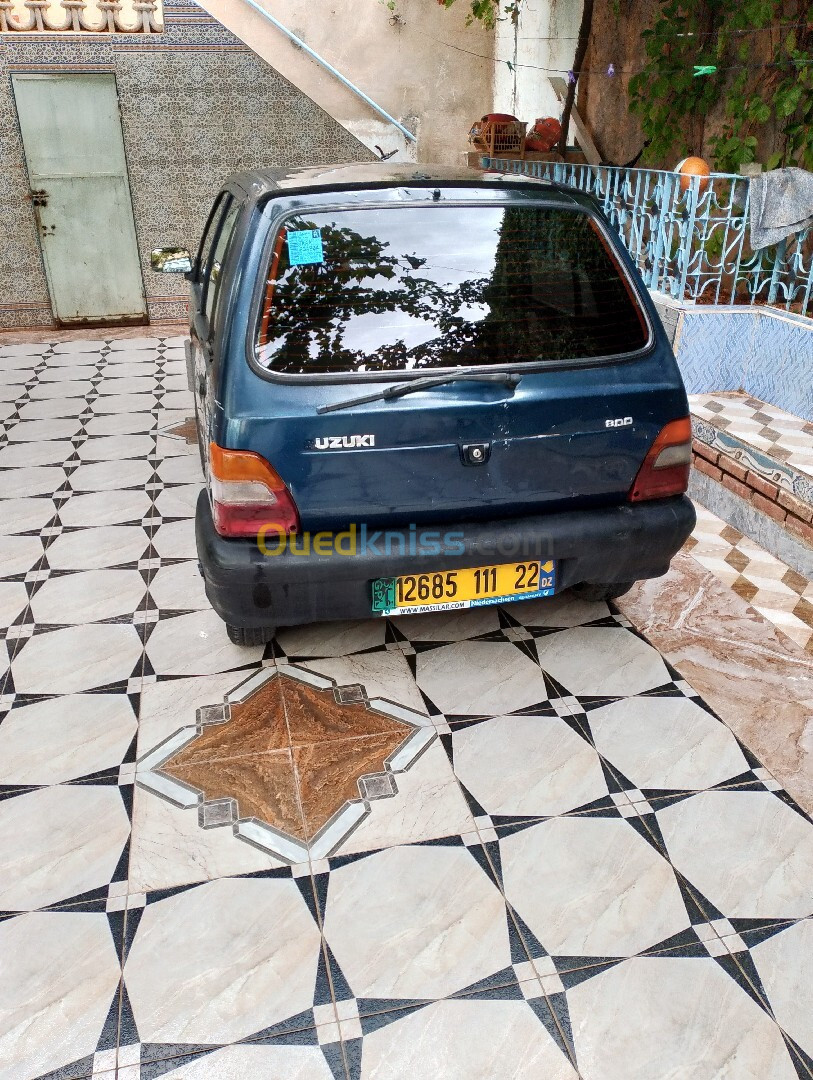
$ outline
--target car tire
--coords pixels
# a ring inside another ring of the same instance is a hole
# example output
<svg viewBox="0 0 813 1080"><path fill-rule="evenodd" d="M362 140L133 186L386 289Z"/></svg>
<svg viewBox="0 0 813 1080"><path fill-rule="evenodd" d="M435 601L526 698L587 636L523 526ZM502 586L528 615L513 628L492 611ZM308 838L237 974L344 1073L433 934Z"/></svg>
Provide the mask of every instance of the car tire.
<svg viewBox="0 0 813 1080"><path fill-rule="evenodd" d="M240 646L256 646L264 644L272 640L276 631L271 627L239 627L227 624L226 628L228 637L231 642Z"/></svg>
<svg viewBox="0 0 813 1080"><path fill-rule="evenodd" d="M582 600L593 602L612 600L623 595L629 591L635 583L634 581L605 584L581 583L572 587L572 594Z"/></svg>

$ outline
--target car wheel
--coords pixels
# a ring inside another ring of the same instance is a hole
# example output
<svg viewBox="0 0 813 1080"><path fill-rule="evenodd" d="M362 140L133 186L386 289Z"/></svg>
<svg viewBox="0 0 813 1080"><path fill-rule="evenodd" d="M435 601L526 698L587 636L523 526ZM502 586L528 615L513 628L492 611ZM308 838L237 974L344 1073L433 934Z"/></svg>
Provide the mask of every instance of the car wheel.
<svg viewBox="0 0 813 1080"><path fill-rule="evenodd" d="M275 632L275 628L269 627L239 627L226 624L226 628L228 637L232 643L241 646L255 646L267 643L274 637Z"/></svg>
<svg viewBox="0 0 813 1080"><path fill-rule="evenodd" d="M628 592L636 582L625 582L603 584L581 583L572 587L573 595L585 601L602 601L611 600L621 596Z"/></svg>

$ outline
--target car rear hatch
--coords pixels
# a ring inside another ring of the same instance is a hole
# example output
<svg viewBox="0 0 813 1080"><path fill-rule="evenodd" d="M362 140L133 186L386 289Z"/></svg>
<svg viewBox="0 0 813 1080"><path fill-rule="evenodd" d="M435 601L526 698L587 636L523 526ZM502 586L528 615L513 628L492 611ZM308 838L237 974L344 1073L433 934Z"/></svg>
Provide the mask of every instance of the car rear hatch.
<svg viewBox="0 0 813 1080"><path fill-rule="evenodd" d="M296 502L303 530L334 529L354 521L372 524L489 519L578 505L608 505L625 500L650 446L665 423L687 413L685 393L664 335L656 331L630 270L598 218L564 195L548 196L547 205L526 199L484 204L445 189L403 204L309 211L287 216L275 233L251 363L232 384L226 404L226 444L262 454L284 481ZM450 380L415 392L414 380Z"/></svg>

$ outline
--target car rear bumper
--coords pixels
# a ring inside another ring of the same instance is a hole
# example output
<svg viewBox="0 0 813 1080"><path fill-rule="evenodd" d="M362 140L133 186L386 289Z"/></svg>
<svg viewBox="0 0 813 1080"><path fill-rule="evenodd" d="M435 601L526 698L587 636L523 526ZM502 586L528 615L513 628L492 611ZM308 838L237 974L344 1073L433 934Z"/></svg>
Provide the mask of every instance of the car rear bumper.
<svg viewBox="0 0 813 1080"><path fill-rule="evenodd" d="M397 543L391 544L389 553L368 549L351 554L264 554L255 540L222 538L214 529L209 499L204 489L198 499L196 517L197 548L209 601L225 623L243 627L278 627L327 620L371 617L371 581L378 578L481 566L525 559L558 560L557 592L579 582L607 584L660 576L667 572L671 559L691 533L696 518L694 507L686 496L599 509L577 510L489 522L475 522L436 526L437 533L453 532L458 554L402 554Z"/></svg>

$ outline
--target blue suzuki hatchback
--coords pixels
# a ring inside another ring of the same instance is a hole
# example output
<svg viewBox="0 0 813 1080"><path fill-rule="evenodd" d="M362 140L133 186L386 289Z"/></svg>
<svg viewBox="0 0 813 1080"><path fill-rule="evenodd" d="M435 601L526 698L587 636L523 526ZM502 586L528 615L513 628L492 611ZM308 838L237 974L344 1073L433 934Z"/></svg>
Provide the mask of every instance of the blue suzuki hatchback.
<svg viewBox="0 0 813 1080"><path fill-rule="evenodd" d="M593 201L572 189L530 179L467 170L364 164L322 169L250 172L231 177L217 198L195 260L172 248L153 253L155 268L188 270L192 296L189 367L207 483L197 504L197 546L208 597L236 643L268 641L277 627L320 620L387 616L511 602L572 588L591 599L618 597L636 580L661 575L694 526L694 510L686 495L691 437L686 394L670 347L636 269Z"/></svg>

